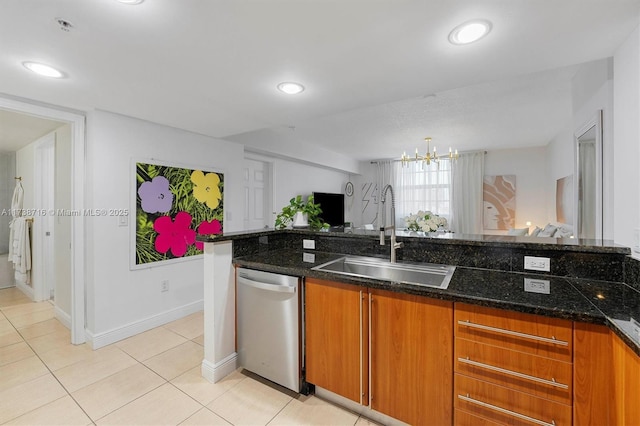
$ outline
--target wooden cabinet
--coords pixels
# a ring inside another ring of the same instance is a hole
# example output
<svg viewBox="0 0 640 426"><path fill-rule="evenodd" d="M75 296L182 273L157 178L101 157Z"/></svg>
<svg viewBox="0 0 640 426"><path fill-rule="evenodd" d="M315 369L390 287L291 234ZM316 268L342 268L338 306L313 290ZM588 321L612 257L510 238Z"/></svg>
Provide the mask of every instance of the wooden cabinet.
<svg viewBox="0 0 640 426"><path fill-rule="evenodd" d="M615 425L615 401L612 358L611 357L612 345L611 336L608 328L604 326L576 322L574 333L575 350L574 363L574 425L596 425L600 426Z"/></svg>
<svg viewBox="0 0 640 426"><path fill-rule="evenodd" d="M305 284L306 381L314 384L358 403L368 405L368 374L362 373L368 370L368 355L364 350L368 345L368 307L366 288L329 281L307 278Z"/></svg>
<svg viewBox="0 0 640 426"><path fill-rule="evenodd" d="M345 284L308 278L305 286L306 381L364 405L371 403L372 409L410 424L450 425L452 416L452 355L453 337L452 322L453 312L452 303L418 296L364 288Z"/></svg>
<svg viewBox="0 0 640 426"><path fill-rule="evenodd" d="M448 424L463 425L583 425L640 426L640 357L606 326L571 321L459 303L454 304L434 299L309 278L305 284L306 381L409 424Z"/></svg>
<svg viewBox="0 0 640 426"><path fill-rule="evenodd" d="M371 289L371 408L412 425L450 425L452 416L452 322L452 303L418 296Z"/></svg>
<svg viewBox="0 0 640 426"><path fill-rule="evenodd" d="M614 373L615 393L616 397L615 416L616 424L627 426L636 426L640 425L640 357L636 354L616 335L611 332L612 338L612 342Z"/></svg>
<svg viewBox="0 0 640 426"><path fill-rule="evenodd" d="M573 326L571 321L456 303L454 318L455 340L454 376L455 388L454 393L455 425L475 424L477 417L487 422L499 424L528 424L571 425L572 421L573 355Z"/></svg>
<svg viewBox="0 0 640 426"><path fill-rule="evenodd" d="M575 344L574 425L640 426L640 358L616 335L606 326L581 323L575 323Z"/></svg>

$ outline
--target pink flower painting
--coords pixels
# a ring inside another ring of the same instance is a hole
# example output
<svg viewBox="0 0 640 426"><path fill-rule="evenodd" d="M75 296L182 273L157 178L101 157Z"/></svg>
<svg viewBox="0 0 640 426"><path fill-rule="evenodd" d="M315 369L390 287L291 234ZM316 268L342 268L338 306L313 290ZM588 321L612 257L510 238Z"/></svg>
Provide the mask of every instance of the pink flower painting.
<svg viewBox="0 0 640 426"><path fill-rule="evenodd" d="M222 224L217 220L215 219L211 221L204 221L199 224L197 231L198 235L211 235L220 234L222 230ZM203 250L204 246L204 242L196 241L195 245L199 250Z"/></svg>
<svg viewBox="0 0 640 426"><path fill-rule="evenodd" d="M177 213L174 220L169 216L162 216L156 219L154 223L154 229L158 234L155 240L155 249L160 253L164 254L171 250L171 254L176 257L182 257L187 251L187 247L195 243L196 231L190 228L192 217L189 213L182 211Z"/></svg>

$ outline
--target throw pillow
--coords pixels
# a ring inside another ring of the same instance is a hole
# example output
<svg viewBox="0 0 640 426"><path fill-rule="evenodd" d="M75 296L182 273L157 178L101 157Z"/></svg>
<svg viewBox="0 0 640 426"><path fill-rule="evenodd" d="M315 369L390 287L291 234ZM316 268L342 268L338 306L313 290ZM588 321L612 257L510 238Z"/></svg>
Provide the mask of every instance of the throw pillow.
<svg viewBox="0 0 640 426"><path fill-rule="evenodd" d="M539 232L537 236L540 237L552 237L555 233L557 229L557 227L551 224L547 224L543 230Z"/></svg>
<svg viewBox="0 0 640 426"><path fill-rule="evenodd" d="M510 228L508 231L507 235L516 236L526 236L528 233L528 228Z"/></svg>

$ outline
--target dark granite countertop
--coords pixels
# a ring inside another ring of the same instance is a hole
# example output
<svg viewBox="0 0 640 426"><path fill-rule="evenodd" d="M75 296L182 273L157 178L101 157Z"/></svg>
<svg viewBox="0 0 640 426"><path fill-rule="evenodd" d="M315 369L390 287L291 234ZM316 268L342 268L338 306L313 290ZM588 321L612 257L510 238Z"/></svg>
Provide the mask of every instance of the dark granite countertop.
<svg viewBox="0 0 640 426"><path fill-rule="evenodd" d="M535 250L540 249L552 251L595 253L602 253L631 254L630 249L608 240L591 240L571 238L552 238L521 236L495 235L481 235L446 233L418 233L399 230L397 233L398 241L409 241L417 239L427 240L431 243L440 244L448 244L491 247L516 249L518 248ZM363 239L375 239L379 238L379 232L375 230L356 229L348 231L341 230L329 231L312 231L308 229L287 229L283 230L267 229L232 232L226 232L220 235L198 235L196 239L201 242L216 242L266 236L282 233L303 235L324 236Z"/></svg>
<svg viewBox="0 0 640 426"><path fill-rule="evenodd" d="M623 283L600 281L516 272L509 272L457 266L448 288L442 289L343 275L310 269L317 266L343 256L342 254L287 249L273 250L235 258L234 263L239 266L290 275L320 278L394 291L453 301L469 303L521 312L605 325L609 326L640 357L640 292ZM525 279L549 281L548 291L534 292L525 290Z"/></svg>

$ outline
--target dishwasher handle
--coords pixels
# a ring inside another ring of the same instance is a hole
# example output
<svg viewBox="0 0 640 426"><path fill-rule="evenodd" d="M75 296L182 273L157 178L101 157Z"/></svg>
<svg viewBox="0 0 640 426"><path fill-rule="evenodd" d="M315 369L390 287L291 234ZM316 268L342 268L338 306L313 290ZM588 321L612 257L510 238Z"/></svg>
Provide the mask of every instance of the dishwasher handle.
<svg viewBox="0 0 640 426"><path fill-rule="evenodd" d="M287 293L296 293L296 287L274 284L265 283L249 279L243 276L238 275L238 283L252 287L268 291Z"/></svg>

